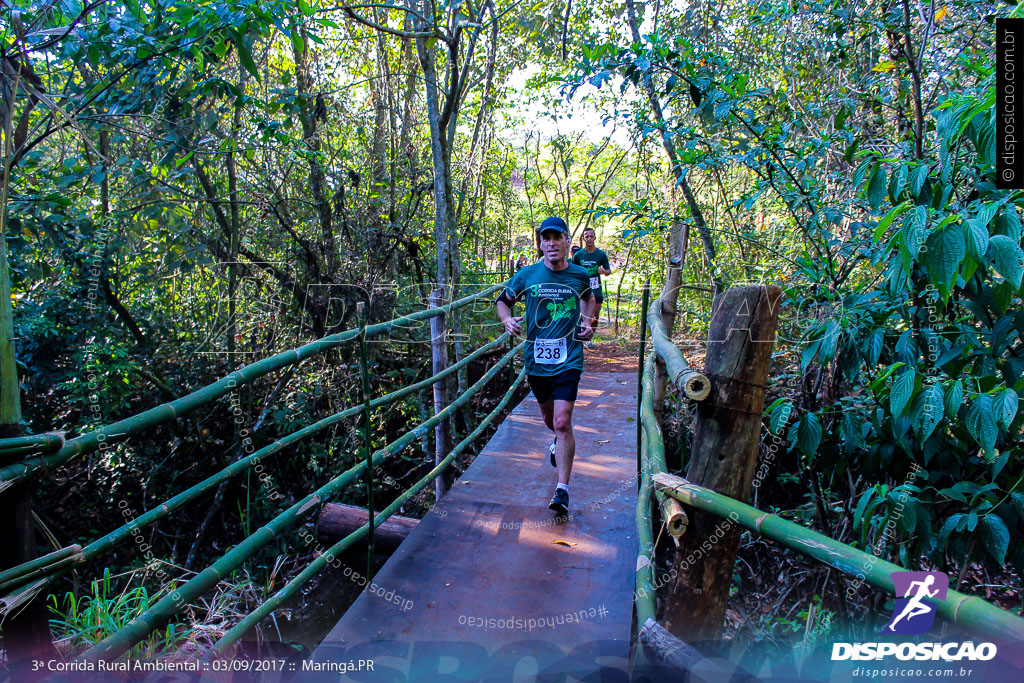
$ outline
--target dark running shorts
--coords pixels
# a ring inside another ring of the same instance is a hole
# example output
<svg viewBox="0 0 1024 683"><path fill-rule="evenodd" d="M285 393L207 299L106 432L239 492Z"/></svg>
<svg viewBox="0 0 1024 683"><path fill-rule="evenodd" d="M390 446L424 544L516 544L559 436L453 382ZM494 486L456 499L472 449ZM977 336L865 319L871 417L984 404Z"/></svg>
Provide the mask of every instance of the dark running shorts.
<svg viewBox="0 0 1024 683"><path fill-rule="evenodd" d="M554 399L569 401L577 400L578 386L582 372L581 370L568 370L553 376L536 376L528 375L528 382L537 401L542 404Z"/></svg>
<svg viewBox="0 0 1024 683"><path fill-rule="evenodd" d="M597 304L600 305L604 302L604 298L602 293L596 293L595 291L594 296Z"/></svg>

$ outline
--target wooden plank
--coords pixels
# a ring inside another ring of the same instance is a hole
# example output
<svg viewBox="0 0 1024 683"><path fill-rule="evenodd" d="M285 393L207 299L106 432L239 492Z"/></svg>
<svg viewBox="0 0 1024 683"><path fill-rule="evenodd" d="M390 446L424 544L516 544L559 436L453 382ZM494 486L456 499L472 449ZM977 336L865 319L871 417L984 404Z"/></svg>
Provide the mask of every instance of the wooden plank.
<svg viewBox="0 0 1024 683"><path fill-rule="evenodd" d="M572 672L578 678L604 667L627 670L632 616L632 596L637 550L633 513L636 502L634 416L636 396L633 374L584 374L574 416L577 450L571 482L570 519L557 524L547 507L557 479L547 457L552 434L544 427L536 402L530 396L508 416L489 443L442 501L419 524L304 665L305 675L336 676L338 663L373 658L376 671L359 674L366 680L391 679L397 670L408 680L428 680L447 673L451 680L480 678L511 679L514 671Z"/></svg>
<svg viewBox="0 0 1024 683"><path fill-rule="evenodd" d="M340 503L330 503L323 506L317 521L317 532L322 536L331 536L337 538L345 537L367 524L369 517L368 511L364 508ZM375 530L375 552L391 553L403 542L418 523L418 519L394 515L380 525ZM367 547L364 542L361 548Z"/></svg>

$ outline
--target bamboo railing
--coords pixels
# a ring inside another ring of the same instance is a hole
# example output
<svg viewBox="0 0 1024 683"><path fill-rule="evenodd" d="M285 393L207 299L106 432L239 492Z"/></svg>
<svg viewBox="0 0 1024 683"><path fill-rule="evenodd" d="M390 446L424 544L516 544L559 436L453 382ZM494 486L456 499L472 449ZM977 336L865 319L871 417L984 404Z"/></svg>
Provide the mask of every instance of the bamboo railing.
<svg viewBox="0 0 1024 683"><path fill-rule="evenodd" d="M638 398L641 420L640 487L636 514L639 548L636 576L635 603L639 627L656 614L655 583L653 572L654 552L651 529L651 495L666 497L734 522L743 527L865 582L891 595L895 592L890 574L906 569L849 546L824 535L668 473L665 468L664 447L661 431L653 410L655 354L667 363L670 377L682 378L687 376L676 359L674 366L671 359L678 351L665 336L659 345L658 335L665 333L655 304L647 317L654 340L655 353L647 357L642 374L642 392ZM1024 642L1024 620L980 598L949 590L944 601L935 600L939 616L966 629L1010 643Z"/></svg>
<svg viewBox="0 0 1024 683"><path fill-rule="evenodd" d="M316 510L356 479L367 467L367 461L362 461L294 504L240 543L195 577L164 597L131 622L79 656L77 660L111 660L126 652L150 633L187 608L189 601L194 600L218 583L226 575L285 530L295 525L311 511ZM504 356L470 388L441 411L372 455L372 464L376 466L423 436L430 429L469 401L471 397L492 379L524 346L526 342L521 342Z"/></svg>
<svg viewBox="0 0 1024 683"><path fill-rule="evenodd" d="M15 484L24 482L46 468L62 465L77 457L127 439L131 435L169 421L205 405L238 388L279 369L297 364L310 357L340 346L349 341L359 338L362 329L353 329L327 336L298 348L283 352L246 366L209 385L184 396L125 419L97 429L66 441L58 451L49 455L29 458L19 462L0 467L0 492ZM407 323L424 320L453 311L497 292L505 284L497 284L477 293L452 302L444 306L420 311L395 319L367 326L364 331L367 337L374 337Z"/></svg>
<svg viewBox="0 0 1024 683"><path fill-rule="evenodd" d="M261 620L269 615L336 557L368 534L369 524L364 525L340 540L317 558L279 591L222 636L214 645L208 656L223 653ZM519 374L497 406L491 411L471 433L451 450L446 457L425 476L378 514L374 516L373 525L377 527L393 515L402 505L441 475L461 452L483 433L486 428L506 407L526 377L524 368Z"/></svg>
<svg viewBox="0 0 1024 683"><path fill-rule="evenodd" d="M363 411L363 405L358 405L325 418L281 438L241 459L105 535L81 548L74 560L75 564L83 563L114 547L117 543L130 539L137 531L165 517L200 496L211 491L222 482L251 469L268 457L274 456L289 446L343 421L356 416ZM478 358L498 347L508 339L508 334L503 335L452 365L441 373L370 401L371 410L380 407L414 393L456 372ZM22 565L0 572L0 594L7 593L19 587L62 570L71 569L66 564L58 565L56 560L34 567L31 573L24 572ZM45 558L38 558L32 563L39 563Z"/></svg>
<svg viewBox="0 0 1024 683"><path fill-rule="evenodd" d="M448 467L503 411L525 378L524 372L515 377L512 361L526 343L511 344L509 334L505 333L433 376L371 400L365 376L361 401L352 407L329 416L274 441L167 500L85 546L69 546L0 573L0 616L14 611L27 602L48 583L132 537L143 529L214 489L223 482L258 465L265 458L277 455L289 446L345 420L361 416L366 427L370 411L411 395L466 368L469 364L508 344L508 351L471 387L441 410L376 452L369 449L369 433L364 430L365 458L286 509L187 582L175 588L132 621L79 656L80 660L114 659L181 612L194 600L272 541L364 475L368 499L372 500L374 468L418 440L468 402L507 365L512 372L512 385L496 408L464 439L424 477L373 518L373 528L368 523L333 546L334 555L369 535L368 562L372 567L372 531ZM453 302L373 325L366 325L363 310L359 328L342 332L250 365L184 397L64 442L59 434L0 441L0 452L35 455L0 469L0 489L33 477L41 468L63 464L77 456L194 410L253 380L351 340L360 340L361 375L367 374L366 339L410 322L435 317L489 296L504 285L496 285ZM236 641L247 629L272 611L324 566L320 557L218 642L220 651Z"/></svg>
<svg viewBox="0 0 1024 683"><path fill-rule="evenodd" d="M703 400L710 394L711 386L706 376L690 368L681 351L675 346L666 330L661 317L663 292L653 303L647 312L646 319L651 335L654 351L664 363L670 380L689 400Z"/></svg>
<svg viewBox="0 0 1024 683"><path fill-rule="evenodd" d="M696 508L730 520L755 533L768 538L865 582L877 589L892 595L896 592L890 573L908 571L902 567L851 547L793 522L759 510L751 506L692 483L681 477L660 472L652 477L655 490L660 491ZM936 604L939 616L966 629L1013 643L1024 642L1024 619L974 596L970 596L948 589L946 599L929 598Z"/></svg>

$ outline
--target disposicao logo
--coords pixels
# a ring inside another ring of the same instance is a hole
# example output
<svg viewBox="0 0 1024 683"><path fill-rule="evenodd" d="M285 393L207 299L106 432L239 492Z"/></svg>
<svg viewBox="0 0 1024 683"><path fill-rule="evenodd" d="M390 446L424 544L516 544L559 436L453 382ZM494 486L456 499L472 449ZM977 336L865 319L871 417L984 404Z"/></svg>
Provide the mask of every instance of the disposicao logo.
<svg viewBox="0 0 1024 683"><path fill-rule="evenodd" d="M896 597L892 618L882 630L883 634L917 635L925 633L933 626L937 609L936 601L945 600L950 582L947 574L940 572L907 572L891 572ZM927 642L915 643L909 642L833 643L832 660L878 660L894 655L898 660L986 661L995 657L997 650L995 644L986 642L978 644L967 642Z"/></svg>
<svg viewBox="0 0 1024 683"><path fill-rule="evenodd" d="M945 600L948 591L949 577L943 572L918 572L908 571L891 573L896 595L893 617L881 632L909 635L926 633L933 626L937 609L934 600Z"/></svg>

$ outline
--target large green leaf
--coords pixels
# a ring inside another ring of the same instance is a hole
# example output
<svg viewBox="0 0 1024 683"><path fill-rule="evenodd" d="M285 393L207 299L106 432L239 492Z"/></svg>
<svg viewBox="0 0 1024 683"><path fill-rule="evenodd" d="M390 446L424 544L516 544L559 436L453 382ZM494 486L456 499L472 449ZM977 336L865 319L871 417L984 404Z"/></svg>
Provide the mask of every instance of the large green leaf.
<svg viewBox="0 0 1024 683"><path fill-rule="evenodd" d="M897 376L893 383L889 398L890 409L893 416L895 417L903 413L910 399L915 383L915 372L911 369Z"/></svg>
<svg viewBox="0 0 1024 683"><path fill-rule="evenodd" d="M918 198L928 176L928 165L920 165L910 172L909 180L910 186L910 191L914 198Z"/></svg>
<svg viewBox="0 0 1024 683"><path fill-rule="evenodd" d="M896 218L908 210L911 206L909 202L902 202L890 210L881 220L875 230L873 236L873 242L878 242L884 235L894 220Z"/></svg>
<svg viewBox="0 0 1024 683"><path fill-rule="evenodd" d="M865 361L869 367L877 365L884 345L884 330L878 327L872 334L869 340L868 348L868 352L865 357Z"/></svg>
<svg viewBox="0 0 1024 683"><path fill-rule="evenodd" d="M787 423L791 414L793 406L791 400L785 399L780 402L772 409L770 419L770 431L775 434L779 434L781 430Z"/></svg>
<svg viewBox="0 0 1024 683"><path fill-rule="evenodd" d="M922 257L922 262L940 293L944 301L948 300L952 286L956 281L956 276L961 262L966 254L966 240L962 230L958 226L950 225L934 233L927 238L926 249Z"/></svg>
<svg viewBox="0 0 1024 683"><path fill-rule="evenodd" d="M1004 563L1007 550L1009 545L1010 535L1009 531L1002 519L994 513L988 513L982 519L982 525L984 530L983 537L983 541L986 549L999 565Z"/></svg>
<svg viewBox="0 0 1024 683"><path fill-rule="evenodd" d="M915 398L909 414L912 422L912 428L922 442L926 441L941 421L944 413L943 391L939 385L931 385L924 388Z"/></svg>
<svg viewBox="0 0 1024 683"><path fill-rule="evenodd" d="M908 177L908 167L904 164L900 164L896 170L892 175L889 184L889 195L893 203L896 203L902 191L906 185Z"/></svg>
<svg viewBox="0 0 1024 683"><path fill-rule="evenodd" d="M259 82L261 78L258 68L252 57L251 52L245 42L244 35L236 30L229 28L229 33L238 52L239 61L244 68Z"/></svg>
<svg viewBox="0 0 1024 683"><path fill-rule="evenodd" d="M1018 395L1013 389L1006 389L994 396L994 402L995 418L996 424L1006 430L1016 415L1018 408Z"/></svg>
<svg viewBox="0 0 1024 683"><path fill-rule="evenodd" d="M962 383L958 380L953 380L945 387L944 396L944 403L945 413L950 419L954 419L959 412L963 399L963 388Z"/></svg>
<svg viewBox="0 0 1024 683"><path fill-rule="evenodd" d="M1005 235L995 235L990 238L986 258L991 266L1001 275L1016 288L1020 287L1024 273L1024 252L1019 245Z"/></svg>
<svg viewBox="0 0 1024 683"><path fill-rule="evenodd" d="M805 413L800 419L797 437L797 445L804 454L810 456L814 455L820 443L822 434L822 430L819 417L813 413Z"/></svg>
<svg viewBox="0 0 1024 683"><path fill-rule="evenodd" d="M886 187L886 177L885 170L880 162L875 167L868 181L866 196L872 211L877 211L885 195Z"/></svg>
<svg viewBox="0 0 1024 683"><path fill-rule="evenodd" d="M912 211L907 214L903 221L902 228L903 244L912 257L916 257L925 241L927 220L927 209L923 206L916 206Z"/></svg>
<svg viewBox="0 0 1024 683"><path fill-rule="evenodd" d="M986 120L979 128L977 136L976 145L980 160L985 164L991 166L995 166L996 162L995 139L995 131L994 127L990 121Z"/></svg>
<svg viewBox="0 0 1024 683"><path fill-rule="evenodd" d="M963 222L963 227L968 255L978 261L982 261L988 247L989 241L989 233L986 225L980 219L970 219Z"/></svg>
<svg viewBox="0 0 1024 683"><path fill-rule="evenodd" d="M966 425L970 434L988 454L993 453L998 434L998 428L995 420L993 402L991 396L983 394L976 397L971 403L966 416Z"/></svg>

